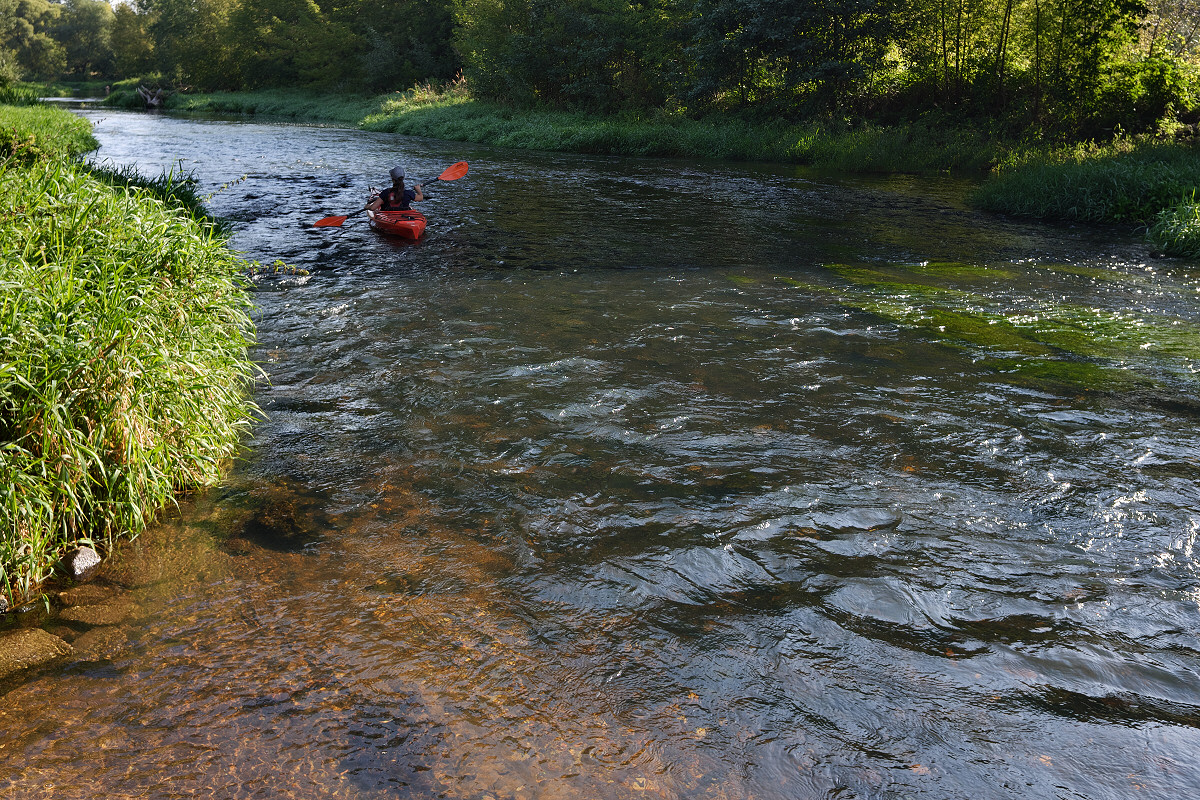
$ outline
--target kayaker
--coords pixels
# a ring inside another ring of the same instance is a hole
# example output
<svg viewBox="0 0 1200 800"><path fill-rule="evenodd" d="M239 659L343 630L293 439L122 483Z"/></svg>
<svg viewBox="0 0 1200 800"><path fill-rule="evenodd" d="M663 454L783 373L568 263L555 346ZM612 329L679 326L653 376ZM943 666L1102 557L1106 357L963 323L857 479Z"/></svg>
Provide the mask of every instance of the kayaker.
<svg viewBox="0 0 1200 800"><path fill-rule="evenodd" d="M425 200L421 185L417 184L411 189L406 189L404 185L405 171L402 166L397 166L390 171L392 186L371 197L365 207L370 211L409 210L412 202Z"/></svg>

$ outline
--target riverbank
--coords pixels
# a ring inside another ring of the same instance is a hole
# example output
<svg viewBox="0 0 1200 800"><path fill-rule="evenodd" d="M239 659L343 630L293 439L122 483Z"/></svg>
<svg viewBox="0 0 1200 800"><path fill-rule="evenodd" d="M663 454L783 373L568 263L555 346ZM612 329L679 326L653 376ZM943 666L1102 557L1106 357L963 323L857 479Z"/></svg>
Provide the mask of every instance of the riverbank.
<svg viewBox="0 0 1200 800"><path fill-rule="evenodd" d="M987 210L1030 218L1069 220L1091 223L1118 223L1145 230L1146 239L1158 254L1200 259L1200 148L1195 141L1164 141L1119 139L1102 147L1089 143L1042 153L1020 154L1009 163L998 166L972 198L974 203Z"/></svg>
<svg viewBox="0 0 1200 800"><path fill-rule="evenodd" d="M1143 231L1157 253L1191 258L1200 257L1200 207L1195 200L1200 184L1200 152L1194 140L1175 136L1120 138L1108 143L1047 144L1036 136L1020 139L935 117L892 126L832 119L802 123L766 123L733 118L692 119L665 111L604 117L556 111L512 109L474 99L462 83L439 89L431 85L379 96L323 95L297 90L168 95L165 107L179 112L248 114L308 121L324 121L376 131L519 148L599 154L782 162L847 172L957 173L979 176L983 182L974 202L986 210L1036 218L1124 224ZM108 103L129 108L141 105L134 81L118 85Z"/></svg>
<svg viewBox="0 0 1200 800"><path fill-rule="evenodd" d="M98 146L86 121L67 112L42 106L0 106L0 352L0 422L6 443L0 461L0 607L16 607L34 597L44 582L64 570L64 558L82 546L104 553L120 538L135 535L182 490L214 484L257 410L248 395L254 371L246 353L254 335L241 261L228 250L218 228L187 200L186 181L144 181L128 174L93 172L74 158Z"/></svg>

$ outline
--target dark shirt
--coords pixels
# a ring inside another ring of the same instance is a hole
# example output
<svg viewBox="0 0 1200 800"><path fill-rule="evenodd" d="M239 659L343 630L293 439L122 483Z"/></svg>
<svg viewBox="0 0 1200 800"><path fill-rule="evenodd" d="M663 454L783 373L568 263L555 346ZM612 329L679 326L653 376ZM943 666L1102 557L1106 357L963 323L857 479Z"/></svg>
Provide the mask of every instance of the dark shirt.
<svg viewBox="0 0 1200 800"><path fill-rule="evenodd" d="M382 203L380 210L409 210L411 202L415 200L415 191L411 189L404 189L401 199L397 203L395 187L385 189L379 193Z"/></svg>

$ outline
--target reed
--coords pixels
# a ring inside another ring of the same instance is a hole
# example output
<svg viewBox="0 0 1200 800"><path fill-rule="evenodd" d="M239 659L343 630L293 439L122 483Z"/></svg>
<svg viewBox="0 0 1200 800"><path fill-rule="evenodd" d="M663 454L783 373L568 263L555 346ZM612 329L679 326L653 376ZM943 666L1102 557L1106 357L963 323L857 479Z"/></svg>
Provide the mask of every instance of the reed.
<svg viewBox="0 0 1200 800"><path fill-rule="evenodd" d="M160 198L152 188L101 181L71 159L53 155L20 165L12 158L0 161L0 443L0 592L14 606L32 597L66 550L82 542L106 550L120 536L134 535L181 490L215 484L257 411L248 394L255 371L246 354L253 336L249 301L241 273L244 266L226 247L225 239L185 208Z"/></svg>

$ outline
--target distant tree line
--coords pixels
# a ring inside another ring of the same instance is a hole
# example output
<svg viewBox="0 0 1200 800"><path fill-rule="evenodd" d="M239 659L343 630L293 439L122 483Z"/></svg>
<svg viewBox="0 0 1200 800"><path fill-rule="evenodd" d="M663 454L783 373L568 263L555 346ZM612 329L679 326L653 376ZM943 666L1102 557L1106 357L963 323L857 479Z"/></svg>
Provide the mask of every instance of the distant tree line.
<svg viewBox="0 0 1200 800"><path fill-rule="evenodd" d="M126 77L151 74L202 90L289 87L368 92L402 89L423 81L443 82L464 71L474 95L514 105L540 105L605 112L668 107L696 113L736 110L792 117L834 111L878 117L938 108L1024 123L1049 121L1059 126L1143 128L1197 106L1200 0L134 0L111 7L106 0L0 0L0 75L42 77Z"/></svg>
<svg viewBox="0 0 1200 800"><path fill-rule="evenodd" d="M170 83L205 90L296 87L367 92L410 87L418 82L451 80L462 68L453 40L454 18L452 0L219 0L124 0L111 7L107 0L0 0L0 78L63 79L113 79L155 75Z"/></svg>

